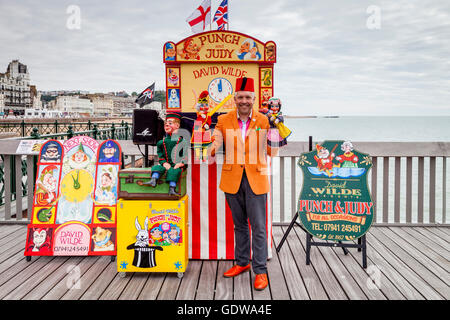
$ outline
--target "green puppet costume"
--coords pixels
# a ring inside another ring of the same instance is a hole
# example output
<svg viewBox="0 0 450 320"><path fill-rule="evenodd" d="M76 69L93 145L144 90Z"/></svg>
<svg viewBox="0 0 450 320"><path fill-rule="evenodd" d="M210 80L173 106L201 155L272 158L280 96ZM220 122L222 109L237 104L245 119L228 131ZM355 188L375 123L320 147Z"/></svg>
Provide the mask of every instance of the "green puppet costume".
<svg viewBox="0 0 450 320"><path fill-rule="evenodd" d="M159 164L152 167L151 169L152 173L157 172L162 176L166 171L166 168L162 165L166 162L170 163L171 168L167 170L166 181L169 182L173 182L177 183L183 170L186 168L187 160L187 151L188 146L182 136L177 137L172 135L164 138L157 143L157 154L159 158ZM185 165L184 167L175 169L174 167L176 163L182 163Z"/></svg>
<svg viewBox="0 0 450 320"><path fill-rule="evenodd" d="M187 168L189 144L182 137L176 133L179 127L181 119L180 115L176 113L169 113L166 115L165 130L168 136L157 142L157 154L159 158L159 164L152 167L151 170L152 174L151 179L148 184L151 186L155 187L159 178L167 172L166 177L166 182L169 183L169 195L177 195L175 189L183 170ZM169 163L170 167L167 171L164 165L165 163ZM184 166L177 168L174 167L181 162ZM168 125L167 123L172 123Z"/></svg>

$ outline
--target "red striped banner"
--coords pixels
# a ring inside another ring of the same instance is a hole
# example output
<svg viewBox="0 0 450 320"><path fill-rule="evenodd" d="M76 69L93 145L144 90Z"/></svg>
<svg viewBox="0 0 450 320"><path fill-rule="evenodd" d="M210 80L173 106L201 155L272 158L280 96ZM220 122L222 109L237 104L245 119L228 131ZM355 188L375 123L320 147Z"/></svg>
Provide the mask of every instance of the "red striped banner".
<svg viewBox="0 0 450 320"><path fill-rule="evenodd" d="M224 193L218 188L222 168L222 164L218 163L208 164L207 162L197 163L191 163L187 175L187 192L189 196L189 208L191 208L189 215L189 259L201 259L214 260L219 259L234 260L234 227L231 212L226 202ZM271 194L269 193L267 199L266 210L268 253L270 259L272 256L272 221Z"/></svg>

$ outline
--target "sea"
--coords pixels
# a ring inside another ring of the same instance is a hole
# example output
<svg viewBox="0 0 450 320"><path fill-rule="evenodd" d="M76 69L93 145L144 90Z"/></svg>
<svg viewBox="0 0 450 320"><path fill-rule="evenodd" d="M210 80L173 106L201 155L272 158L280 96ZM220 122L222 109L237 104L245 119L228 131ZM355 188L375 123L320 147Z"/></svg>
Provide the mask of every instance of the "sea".
<svg viewBox="0 0 450 320"><path fill-rule="evenodd" d="M313 136L313 142L319 144L325 140L370 141L389 142L450 142L450 116L428 116L420 117L408 116L404 117L388 116L340 116L338 117L307 117L285 118L285 125L293 132L287 141L308 141L309 136ZM280 182L280 165L279 158L273 158L273 222L290 222L292 216L296 210L295 206L302 187L303 176L300 167L296 168L295 190L291 190L291 161L284 161L284 181ZM436 158L436 191L435 214L437 223L450 223L450 162L446 160L445 205L443 201L444 197L443 178L444 159ZM400 222L406 222L406 158L401 158L400 203ZM413 157L412 198L412 222L419 222L417 213L418 201L418 159ZM377 198L375 199L376 217L375 222L382 222L382 212L383 194L382 185L383 161L378 161ZM389 223L394 222L394 174L395 158L389 158L389 169L391 174L389 184ZM429 158L425 158L424 189L424 223L429 222L429 188L430 184L429 173ZM284 213L280 212L280 198L284 199ZM279 194L281 183L284 187L284 195ZM369 173L369 189L371 185L371 177ZM445 220L443 219L444 207L445 209Z"/></svg>
<svg viewBox="0 0 450 320"><path fill-rule="evenodd" d="M435 141L450 142L450 116L433 116L415 117L411 116L407 117L393 116L389 117L385 116L344 116L342 117L287 118L285 118L285 125L293 131L288 140L295 141L308 141L308 137L312 136L315 142L326 140L374 141L388 141L409 142L414 141L418 142Z"/></svg>

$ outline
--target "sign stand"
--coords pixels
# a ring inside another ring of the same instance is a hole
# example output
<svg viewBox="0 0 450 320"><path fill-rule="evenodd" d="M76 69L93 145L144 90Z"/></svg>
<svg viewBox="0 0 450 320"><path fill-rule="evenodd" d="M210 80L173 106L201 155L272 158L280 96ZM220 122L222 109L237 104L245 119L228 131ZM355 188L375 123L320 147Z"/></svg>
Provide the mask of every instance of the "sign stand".
<svg viewBox="0 0 450 320"><path fill-rule="evenodd" d="M344 250L344 254L347 255L349 251L345 248L357 248L360 253L362 250L362 256L363 268L366 269L367 267L367 255L366 236L364 235L358 239L358 244L350 243L343 243L340 241L332 243L328 242L319 242L313 241L313 236L308 233L306 235L306 265L310 265L310 252L311 246L324 247L340 247ZM278 253L278 247L277 250Z"/></svg>
<svg viewBox="0 0 450 320"><path fill-rule="evenodd" d="M357 244L353 243L343 243L342 241L318 242L313 240L313 235L308 232L301 224L297 222L297 218L299 218L299 212L296 212L288 228L284 234L279 244L276 249L277 253L280 251L288 235L294 226L295 224L299 227L305 232L306 236L306 265L309 265L311 260L310 258L311 246L324 247L339 247L343 249L345 255L349 254L347 248L357 248L358 252L362 252L362 264L364 269L367 268L367 246L366 235L364 234L356 240L358 240ZM312 136L309 136L309 151L312 152Z"/></svg>

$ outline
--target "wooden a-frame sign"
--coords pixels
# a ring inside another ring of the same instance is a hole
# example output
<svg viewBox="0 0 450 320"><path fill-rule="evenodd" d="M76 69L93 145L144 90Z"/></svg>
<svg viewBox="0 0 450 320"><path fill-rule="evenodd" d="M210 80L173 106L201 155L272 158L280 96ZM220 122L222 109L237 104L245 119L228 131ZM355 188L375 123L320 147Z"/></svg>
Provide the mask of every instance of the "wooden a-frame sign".
<svg viewBox="0 0 450 320"><path fill-rule="evenodd" d="M303 184L297 206L297 213L291 223L277 249L278 252L295 223L307 233L306 250L306 264L310 264L310 252L311 246L321 246L342 247L346 255L348 253L346 248L357 248L363 254L363 267L367 268L366 243L365 235L372 225L374 214L374 203L369 192L367 180L368 172L372 165L370 156L353 149L351 141L326 141L321 145L317 145L315 150L301 154L298 163L303 172ZM325 241L314 241L313 237ZM297 218L301 220L301 224L297 223ZM352 241L358 240L357 244Z"/></svg>

